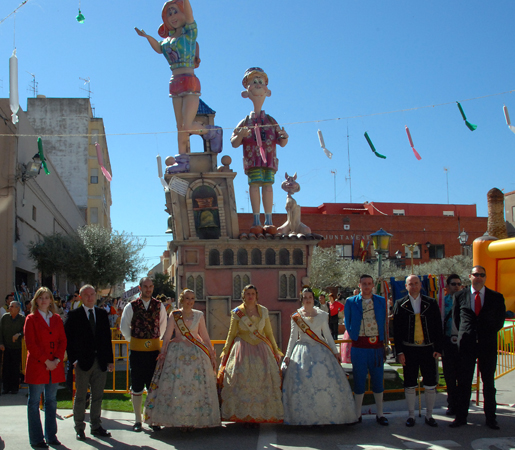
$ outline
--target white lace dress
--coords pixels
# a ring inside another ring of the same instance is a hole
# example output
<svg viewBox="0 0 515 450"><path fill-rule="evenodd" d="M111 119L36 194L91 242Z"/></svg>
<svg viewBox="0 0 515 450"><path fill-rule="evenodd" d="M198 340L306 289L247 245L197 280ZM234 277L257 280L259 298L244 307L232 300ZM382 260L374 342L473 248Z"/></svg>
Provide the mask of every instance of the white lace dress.
<svg viewBox="0 0 515 450"><path fill-rule="evenodd" d="M152 382L152 387L147 397L145 405L145 422L151 425L157 425L169 427L215 427L221 425L218 397L216 387L216 377L209 357L197 346L191 343L183 336L174 322L175 330L175 337L168 346L166 357L161 367L157 367ZM186 325L197 340L203 341L207 348L211 347L207 333L203 313L197 310L193 310L194 316L191 321L185 320Z"/></svg>
<svg viewBox="0 0 515 450"><path fill-rule="evenodd" d="M292 318L291 323L291 332L286 355L290 360L284 377L283 388L284 424L295 425L339 424L352 423L357 420L353 395L345 373L333 354L338 351L332 338L328 324L328 313L316 308L317 315L313 317L306 317L303 308L297 310L304 320L318 337L328 343L332 351L310 337L299 328Z"/></svg>

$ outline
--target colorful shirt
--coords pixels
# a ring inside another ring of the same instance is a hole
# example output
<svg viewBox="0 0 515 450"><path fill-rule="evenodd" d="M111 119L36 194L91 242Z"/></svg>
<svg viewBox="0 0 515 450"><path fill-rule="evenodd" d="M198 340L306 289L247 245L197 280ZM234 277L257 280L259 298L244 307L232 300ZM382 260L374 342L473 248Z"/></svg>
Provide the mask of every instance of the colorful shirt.
<svg viewBox="0 0 515 450"><path fill-rule="evenodd" d="M272 169L275 173L278 169L278 160L276 156L276 145L281 131L279 126L274 118L268 115L262 110L258 119L253 111L238 124L237 128L246 127L252 128L249 136L242 139L244 169L246 174L249 169L261 167ZM256 137L254 127L257 124L260 128L261 136L263 147L266 153L267 162L264 162L260 154L260 149Z"/></svg>
<svg viewBox="0 0 515 450"><path fill-rule="evenodd" d="M171 70L182 68L194 68L195 66L197 27L196 22L184 25L180 36L175 38L169 37L160 42L161 49L170 66Z"/></svg>

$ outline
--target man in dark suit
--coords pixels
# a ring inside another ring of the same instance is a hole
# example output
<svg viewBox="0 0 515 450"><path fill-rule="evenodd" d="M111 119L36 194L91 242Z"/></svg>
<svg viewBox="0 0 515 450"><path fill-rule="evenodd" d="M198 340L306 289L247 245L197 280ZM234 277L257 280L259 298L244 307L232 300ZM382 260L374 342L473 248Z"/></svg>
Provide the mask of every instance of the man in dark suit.
<svg viewBox="0 0 515 450"><path fill-rule="evenodd" d="M473 267L470 275L471 287L462 290L454 295L453 317L458 331L458 340L460 364L460 370L458 376L458 405L456 413L456 419L449 425L454 428L466 425L471 393L471 388L477 358L483 384L484 410L487 426L495 431L499 429L496 419L496 406L494 377L497 363L497 333L503 327L506 309L503 295L485 287L486 271L484 267L478 265Z"/></svg>
<svg viewBox="0 0 515 450"><path fill-rule="evenodd" d="M417 275L409 275L406 280L406 288L409 294L396 302L394 308L393 317L396 354L399 362L403 367L405 395L407 401L409 417L406 422L406 427L413 427L415 423L415 406L417 381L419 368L422 374L425 393L426 412L425 423L432 427L437 427L437 423L432 415L436 397L437 374L436 359L441 356L443 343L442 320L438 305L434 299L421 294L421 281Z"/></svg>
<svg viewBox="0 0 515 450"><path fill-rule="evenodd" d="M111 437L110 433L101 426L101 407L107 372L113 370L113 356L110 327L107 312L95 306L96 300L96 292L94 287L90 285L84 285L80 290L80 295L82 302L82 306L69 312L65 325L65 330L67 338L67 352L69 360L75 369L76 385L76 392L73 407L76 434L76 438L82 441L86 440L84 423L87 391L89 386L91 393L90 422L92 436Z"/></svg>

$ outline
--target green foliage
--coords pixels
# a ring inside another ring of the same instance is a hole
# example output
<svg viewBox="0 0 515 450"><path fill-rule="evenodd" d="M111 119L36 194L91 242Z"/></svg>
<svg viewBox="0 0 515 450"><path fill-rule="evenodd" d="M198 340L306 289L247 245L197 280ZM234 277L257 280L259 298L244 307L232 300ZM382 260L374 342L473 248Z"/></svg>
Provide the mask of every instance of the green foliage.
<svg viewBox="0 0 515 450"><path fill-rule="evenodd" d="M138 273L146 270L140 252L145 244L130 234L116 232L96 225L90 225L79 228L76 235L64 235L57 233L45 236L36 242L30 242L28 246L29 255L35 262L37 269L46 275L59 274L63 275L77 285L81 282L89 283L99 289L126 281L136 281Z"/></svg>
<svg viewBox="0 0 515 450"><path fill-rule="evenodd" d="M360 274L371 274L377 281L378 262L365 262L358 260L344 259L339 257L335 248L324 248L316 247L311 263L310 280L312 286L322 289L333 287L352 289L358 288ZM416 275L426 275L431 274L435 275L457 273L465 283L468 279L468 275L472 266L472 257L459 255L442 259L436 259L424 264L414 265L413 270ZM396 263L389 260L382 260L382 278L387 280L391 277L402 279L411 274L411 268L408 264L405 269L398 267Z"/></svg>
<svg viewBox="0 0 515 450"><path fill-rule="evenodd" d="M173 299L175 298L175 293L174 286L171 281L169 275L161 273L155 273L153 276L154 289L153 294L154 298L162 294Z"/></svg>

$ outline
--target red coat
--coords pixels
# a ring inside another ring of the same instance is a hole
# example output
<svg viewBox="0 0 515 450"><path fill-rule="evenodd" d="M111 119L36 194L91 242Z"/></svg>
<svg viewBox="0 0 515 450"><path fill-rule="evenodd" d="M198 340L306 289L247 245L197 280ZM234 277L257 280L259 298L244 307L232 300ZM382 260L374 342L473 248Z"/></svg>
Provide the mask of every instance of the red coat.
<svg viewBox="0 0 515 450"><path fill-rule="evenodd" d="M25 321L24 333L27 350L27 357L25 378L25 382L29 384L48 384L50 381L50 371L46 368L45 361L59 358L61 361L52 372L52 383L59 383L65 381L65 377L63 361L67 343L66 337L62 320L59 315L53 314L50 320L50 328L40 313L37 311L28 315Z"/></svg>

